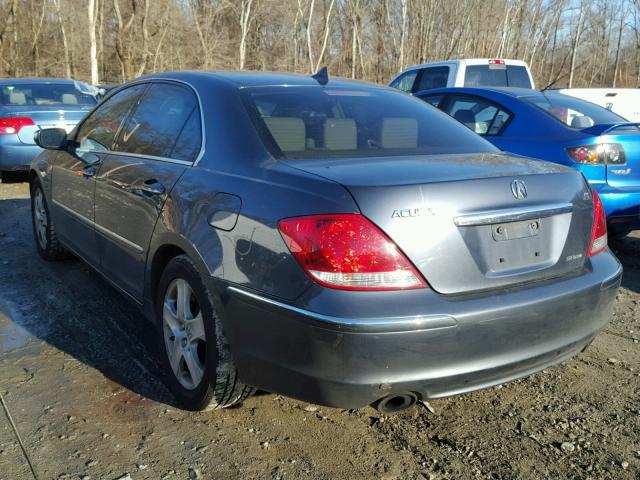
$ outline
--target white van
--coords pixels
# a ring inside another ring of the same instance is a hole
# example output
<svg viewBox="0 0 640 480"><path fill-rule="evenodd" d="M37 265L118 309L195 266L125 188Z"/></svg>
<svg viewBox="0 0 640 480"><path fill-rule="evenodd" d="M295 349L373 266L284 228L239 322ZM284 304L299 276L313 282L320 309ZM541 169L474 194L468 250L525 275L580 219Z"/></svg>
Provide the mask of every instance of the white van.
<svg viewBox="0 0 640 480"><path fill-rule="evenodd" d="M558 92L567 95L582 99L606 108L632 122L640 122L640 89L628 88L573 88L569 89L558 89Z"/></svg>
<svg viewBox="0 0 640 480"><path fill-rule="evenodd" d="M392 87L411 93L429 89L451 87L517 87L535 89L534 82L529 68L525 61L505 59L465 59L434 62L411 66L394 78L389 84Z"/></svg>

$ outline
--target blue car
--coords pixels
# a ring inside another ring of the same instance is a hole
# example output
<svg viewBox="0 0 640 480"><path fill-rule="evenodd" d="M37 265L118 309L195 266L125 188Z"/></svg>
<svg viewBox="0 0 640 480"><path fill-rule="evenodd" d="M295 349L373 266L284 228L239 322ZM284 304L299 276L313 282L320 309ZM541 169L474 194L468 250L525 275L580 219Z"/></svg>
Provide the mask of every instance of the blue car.
<svg viewBox="0 0 640 480"><path fill-rule="evenodd" d="M0 79L0 175L4 177L7 172L20 171L28 171L31 161L41 150L34 142L34 134L37 130L55 127L71 131L83 116L96 105L95 88L78 81L57 79L24 78L26 79Z"/></svg>
<svg viewBox="0 0 640 480"><path fill-rule="evenodd" d="M570 166L581 171L600 196L604 205L611 235L620 237L640 227L640 123L631 123L613 112L592 103L552 91L539 91L515 88L443 88L417 92L416 96L444 111L501 149L510 152Z"/></svg>

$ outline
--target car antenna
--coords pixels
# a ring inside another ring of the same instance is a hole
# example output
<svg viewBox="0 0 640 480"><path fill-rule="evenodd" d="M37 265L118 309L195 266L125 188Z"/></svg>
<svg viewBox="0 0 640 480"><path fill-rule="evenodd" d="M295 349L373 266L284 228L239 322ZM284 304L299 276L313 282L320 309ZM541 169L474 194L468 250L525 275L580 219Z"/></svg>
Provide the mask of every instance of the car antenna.
<svg viewBox="0 0 640 480"><path fill-rule="evenodd" d="M329 80L328 69L325 65L324 67L319 70L319 71L312 75L312 78L318 82L319 84L323 86L327 84Z"/></svg>

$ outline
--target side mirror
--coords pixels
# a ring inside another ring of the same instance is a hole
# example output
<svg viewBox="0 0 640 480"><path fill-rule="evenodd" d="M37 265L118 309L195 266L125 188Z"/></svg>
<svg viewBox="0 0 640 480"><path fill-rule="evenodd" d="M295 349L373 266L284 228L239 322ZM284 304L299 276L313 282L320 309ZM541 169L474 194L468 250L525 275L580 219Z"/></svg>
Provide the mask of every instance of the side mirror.
<svg viewBox="0 0 640 480"><path fill-rule="evenodd" d="M34 137L35 142L40 148L51 150L62 150L66 148L67 144L67 133L65 129L61 128L47 128L35 132Z"/></svg>

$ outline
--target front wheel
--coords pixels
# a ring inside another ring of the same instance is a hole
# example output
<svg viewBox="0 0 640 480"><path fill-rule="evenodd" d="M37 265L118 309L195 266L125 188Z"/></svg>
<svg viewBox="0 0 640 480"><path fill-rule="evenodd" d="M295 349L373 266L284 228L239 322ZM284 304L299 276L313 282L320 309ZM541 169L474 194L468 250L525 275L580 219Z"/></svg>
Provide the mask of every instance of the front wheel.
<svg viewBox="0 0 640 480"><path fill-rule="evenodd" d="M239 381L222 328L222 324L216 311L214 299L204 284L193 262L184 254L171 260L163 272L159 284L156 308L159 326L159 340L163 367L169 387L180 404L188 410L196 410L224 408L240 403L253 392L253 388L245 385Z"/></svg>
<svg viewBox="0 0 640 480"><path fill-rule="evenodd" d="M67 258L68 254L58 240L55 227L49 209L45 194L39 181L36 178L31 185L31 194L32 222L36 246L39 256L48 261L54 261Z"/></svg>

